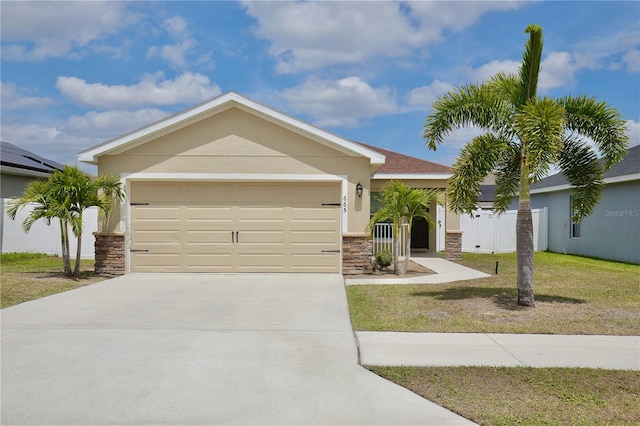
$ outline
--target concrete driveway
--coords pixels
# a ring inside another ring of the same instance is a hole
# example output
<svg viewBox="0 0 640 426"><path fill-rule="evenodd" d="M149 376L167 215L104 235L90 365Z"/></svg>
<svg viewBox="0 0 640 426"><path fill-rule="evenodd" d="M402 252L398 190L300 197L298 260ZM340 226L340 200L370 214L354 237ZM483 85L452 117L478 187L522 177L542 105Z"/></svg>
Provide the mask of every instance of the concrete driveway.
<svg viewBox="0 0 640 426"><path fill-rule="evenodd" d="M427 424L472 424L464 419L400 387L382 379L357 365L357 352L348 315L344 286L341 275L286 275L132 274L2 310L1 424Z"/></svg>

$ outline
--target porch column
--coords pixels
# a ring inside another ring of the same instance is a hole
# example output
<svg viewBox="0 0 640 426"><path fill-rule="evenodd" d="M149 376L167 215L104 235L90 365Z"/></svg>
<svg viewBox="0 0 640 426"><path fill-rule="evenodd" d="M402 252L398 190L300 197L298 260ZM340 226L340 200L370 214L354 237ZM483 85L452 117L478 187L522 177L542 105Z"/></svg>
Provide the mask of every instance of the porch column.
<svg viewBox="0 0 640 426"><path fill-rule="evenodd" d="M373 245L371 235L366 233L344 233L342 239L343 243L343 273L348 275L361 274L372 270Z"/></svg>
<svg viewBox="0 0 640 426"><path fill-rule="evenodd" d="M462 246L462 232L460 228L460 216L449 209L447 203L445 207L446 211L445 230L445 258L448 260L461 260Z"/></svg>
<svg viewBox="0 0 640 426"><path fill-rule="evenodd" d="M94 269L97 274L112 275L125 275L125 237L123 233L105 233L95 232L95 260Z"/></svg>

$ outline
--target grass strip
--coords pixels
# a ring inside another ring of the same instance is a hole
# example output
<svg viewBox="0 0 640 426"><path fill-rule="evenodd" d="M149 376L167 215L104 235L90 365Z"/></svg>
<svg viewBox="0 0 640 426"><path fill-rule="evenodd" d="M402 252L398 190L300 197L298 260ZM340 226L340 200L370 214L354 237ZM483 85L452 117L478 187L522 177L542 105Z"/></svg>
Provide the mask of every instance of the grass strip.
<svg viewBox="0 0 640 426"><path fill-rule="evenodd" d="M481 425L640 425L640 372L634 371L576 368L482 367L367 367L373 372Z"/></svg>
<svg viewBox="0 0 640 426"><path fill-rule="evenodd" d="M0 307L4 308L28 301L88 285L108 278L97 275L93 272L94 260L81 260L81 274L78 280L64 276L61 258L41 253L2 253L0 257Z"/></svg>
<svg viewBox="0 0 640 426"><path fill-rule="evenodd" d="M532 309L516 306L516 254L487 255L464 254L462 264L493 275L488 278L443 284L415 285L363 285L346 287L353 329L373 331L444 332L564 334L640 335L640 266L545 252L535 254L534 287L536 307ZM495 262L499 262L499 273L495 275Z"/></svg>

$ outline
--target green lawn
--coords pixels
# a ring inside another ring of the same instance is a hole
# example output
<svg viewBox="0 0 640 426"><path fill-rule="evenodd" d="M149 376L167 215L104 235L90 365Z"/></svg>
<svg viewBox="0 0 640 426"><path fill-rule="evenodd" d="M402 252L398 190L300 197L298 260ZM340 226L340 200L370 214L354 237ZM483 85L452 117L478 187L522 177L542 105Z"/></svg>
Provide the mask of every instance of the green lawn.
<svg viewBox="0 0 640 426"><path fill-rule="evenodd" d="M516 305L516 275L515 254L487 255L463 254L462 264L493 275L489 278L436 285L394 285L348 286L347 291L352 322L355 330L439 332L470 332L631 335L640 335L640 266L551 253L536 253L534 279L536 308L521 308ZM593 369L549 368L442 367L368 367L374 372L482 425L640 425L640 372ZM495 262L499 261L499 274L495 275Z"/></svg>
<svg viewBox="0 0 640 426"><path fill-rule="evenodd" d="M40 253L3 253L0 257L0 307L4 308L27 301L70 290L106 279L93 273L93 260L81 260L81 276L77 281L64 276L61 258Z"/></svg>
<svg viewBox="0 0 640 426"><path fill-rule="evenodd" d="M571 334L640 335L640 266L552 253L541 252L535 254L534 286L536 308L522 308L517 306L516 273L515 254L485 255L464 254L462 264L493 275L489 278L434 285L389 285L347 286L347 292L352 323L355 330L431 332L481 332L504 333ZM499 273L495 275L495 263L499 261Z"/></svg>
<svg viewBox="0 0 640 426"><path fill-rule="evenodd" d="M640 425L640 372L591 369L554 368L460 367L369 367L373 372L402 386L481 425Z"/></svg>

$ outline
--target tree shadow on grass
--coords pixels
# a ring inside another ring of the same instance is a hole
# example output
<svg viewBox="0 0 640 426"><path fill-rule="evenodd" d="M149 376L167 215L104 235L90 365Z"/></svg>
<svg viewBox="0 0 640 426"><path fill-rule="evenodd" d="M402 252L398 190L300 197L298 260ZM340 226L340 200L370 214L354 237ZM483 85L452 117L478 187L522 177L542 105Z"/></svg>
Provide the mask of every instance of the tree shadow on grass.
<svg viewBox="0 0 640 426"><path fill-rule="evenodd" d="M449 300L453 301L457 300L474 299L490 299L497 307L507 310L519 310L528 308L517 305L517 293L516 289L510 289L495 287L456 287L443 290L431 290L415 292L411 293L412 296L421 297L428 297L440 300ZM540 295L535 295L535 301L543 303L582 304L586 303L586 300L582 299L553 295L542 294Z"/></svg>

